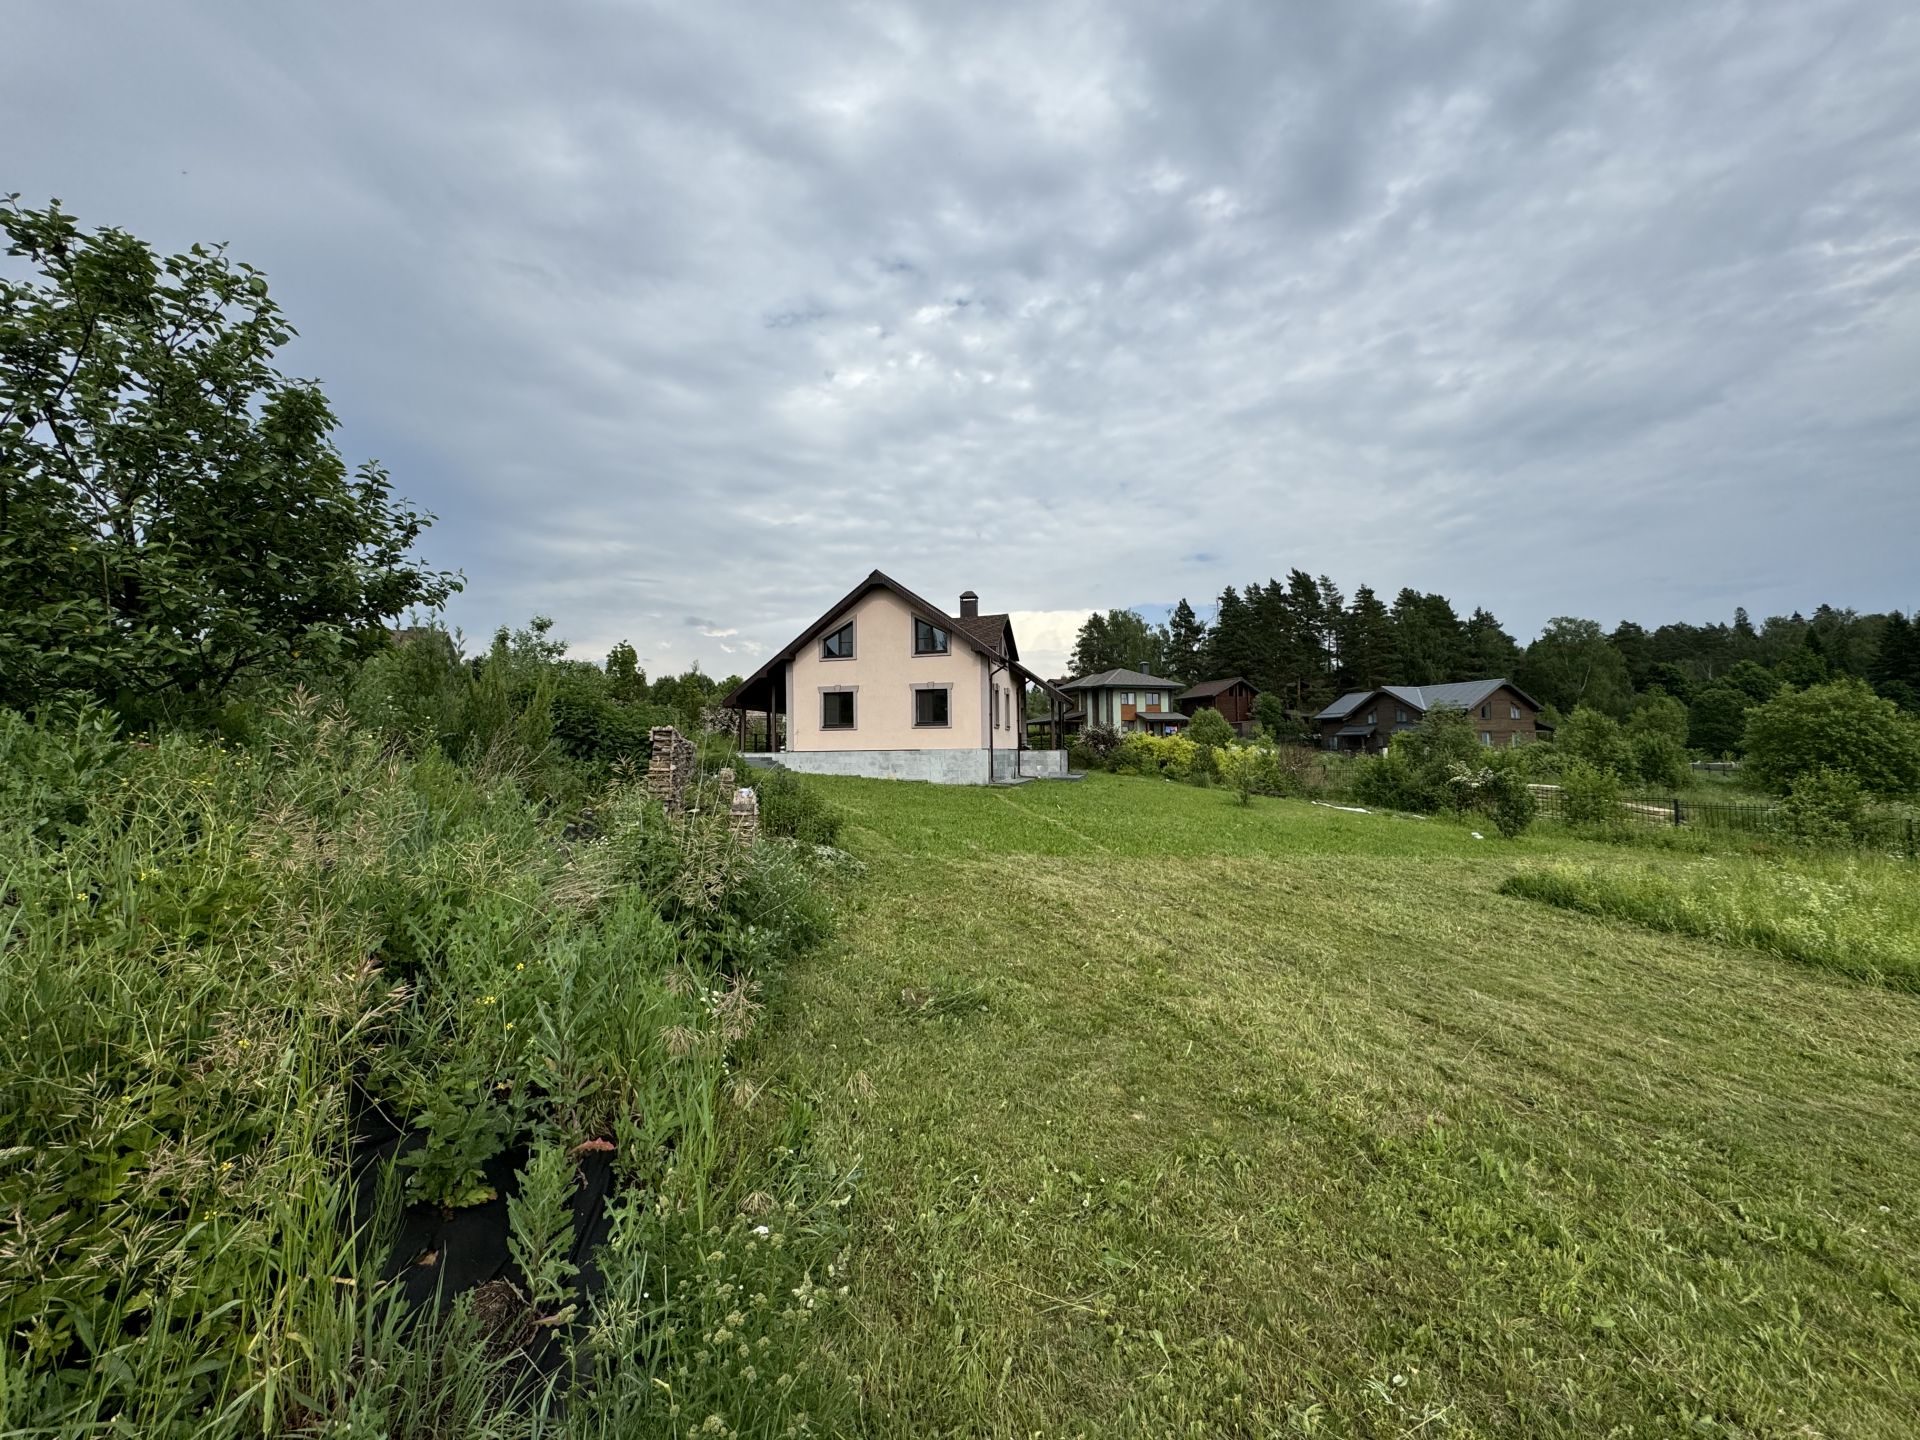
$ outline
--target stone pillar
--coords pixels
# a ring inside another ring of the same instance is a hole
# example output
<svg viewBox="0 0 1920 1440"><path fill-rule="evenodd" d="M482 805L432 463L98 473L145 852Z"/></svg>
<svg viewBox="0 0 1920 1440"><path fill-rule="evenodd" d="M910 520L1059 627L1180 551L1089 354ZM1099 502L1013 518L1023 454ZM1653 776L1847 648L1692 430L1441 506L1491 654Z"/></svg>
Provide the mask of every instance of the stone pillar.
<svg viewBox="0 0 1920 1440"><path fill-rule="evenodd" d="M757 839L759 816L757 793L752 789L743 787L735 791L732 799L730 819L730 831L735 840L749 848Z"/></svg>
<svg viewBox="0 0 1920 1440"><path fill-rule="evenodd" d="M651 758L646 782L648 791L670 814L683 810L686 788L694 781L697 764L697 747L670 725L651 729Z"/></svg>

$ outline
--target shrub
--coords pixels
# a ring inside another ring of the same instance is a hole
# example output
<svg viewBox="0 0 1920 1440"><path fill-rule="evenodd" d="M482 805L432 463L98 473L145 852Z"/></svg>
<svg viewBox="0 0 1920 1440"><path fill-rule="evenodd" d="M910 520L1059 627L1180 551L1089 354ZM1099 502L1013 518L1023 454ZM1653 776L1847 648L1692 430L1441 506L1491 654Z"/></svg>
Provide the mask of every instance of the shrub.
<svg viewBox="0 0 1920 1440"><path fill-rule="evenodd" d="M1829 847L1850 847L1867 840L1869 829L1865 798L1859 782L1853 775L1823 766L1796 776L1782 806L1783 825L1788 836L1802 845Z"/></svg>
<svg viewBox="0 0 1920 1440"><path fill-rule="evenodd" d="M1124 739L1119 731L1108 725L1097 722L1085 725L1078 739L1078 747L1096 768L1105 768Z"/></svg>
<svg viewBox="0 0 1920 1440"><path fill-rule="evenodd" d="M1623 823L1620 780L1612 770L1598 767L1584 760L1572 759L1564 766L1560 782L1561 816L1569 826L1610 829L1617 828Z"/></svg>
<svg viewBox="0 0 1920 1440"><path fill-rule="evenodd" d="M1448 801L1450 807L1463 813L1486 815L1505 838L1513 838L1525 832L1537 814L1537 803L1527 781L1524 769L1508 752L1492 752L1484 765L1473 767L1455 763L1449 780Z"/></svg>
<svg viewBox="0 0 1920 1440"><path fill-rule="evenodd" d="M1194 716L1186 731L1186 738L1198 747L1216 749L1232 744L1236 738L1233 728L1217 710L1212 708L1201 708Z"/></svg>
<svg viewBox="0 0 1920 1440"><path fill-rule="evenodd" d="M1745 737L1749 778L1760 785L1788 789L1797 778L1823 768L1855 777L1863 790L1891 797L1920 793L1920 721L1900 713L1893 702L1877 696L1861 681L1849 678L1800 690L1787 690L1749 712Z"/></svg>
<svg viewBox="0 0 1920 1440"><path fill-rule="evenodd" d="M1125 736L1109 758L1109 767L1116 773L1184 780L1195 774L1197 746L1182 736L1161 737L1134 732Z"/></svg>
<svg viewBox="0 0 1920 1440"><path fill-rule="evenodd" d="M1652 730L1642 730L1628 736L1628 752L1633 773L1647 785L1670 789L1682 787L1689 780L1689 761L1685 748L1668 733Z"/></svg>
<svg viewBox="0 0 1920 1440"><path fill-rule="evenodd" d="M1250 743L1235 743L1216 751L1217 775L1239 798L1242 804L1249 804L1253 795L1279 796L1299 792L1299 778L1284 765L1278 748L1263 739Z"/></svg>
<svg viewBox="0 0 1920 1440"><path fill-rule="evenodd" d="M832 845L837 843L843 825L843 814L819 789L783 767L752 771L747 780L758 795L761 832L766 836L791 838L808 844Z"/></svg>
<svg viewBox="0 0 1920 1440"><path fill-rule="evenodd" d="M1240 804L1248 806L1259 788L1261 761L1261 751L1255 746L1228 745L1218 752L1216 761L1219 778L1234 792Z"/></svg>
<svg viewBox="0 0 1920 1440"><path fill-rule="evenodd" d="M1423 777L1405 755L1395 751L1380 756L1359 758L1354 764L1351 785L1351 796L1362 804L1381 808L1420 812L1439 808L1440 794L1426 784Z"/></svg>

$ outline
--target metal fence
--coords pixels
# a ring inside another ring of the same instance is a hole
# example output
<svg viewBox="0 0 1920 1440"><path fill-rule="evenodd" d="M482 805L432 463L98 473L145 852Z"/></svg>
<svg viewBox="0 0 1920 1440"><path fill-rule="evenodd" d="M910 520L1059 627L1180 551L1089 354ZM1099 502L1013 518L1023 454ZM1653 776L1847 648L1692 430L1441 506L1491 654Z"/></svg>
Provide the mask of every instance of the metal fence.
<svg viewBox="0 0 1920 1440"><path fill-rule="evenodd" d="M1703 801L1685 797L1626 797L1618 802L1618 819L1628 826L1679 827L1737 835L1787 838L1786 811L1775 803ZM1891 851L1911 857L1920 856L1920 826L1911 815L1894 815L1870 827L1875 833L1867 848ZM1566 794L1558 785L1530 785L1542 816L1566 820Z"/></svg>

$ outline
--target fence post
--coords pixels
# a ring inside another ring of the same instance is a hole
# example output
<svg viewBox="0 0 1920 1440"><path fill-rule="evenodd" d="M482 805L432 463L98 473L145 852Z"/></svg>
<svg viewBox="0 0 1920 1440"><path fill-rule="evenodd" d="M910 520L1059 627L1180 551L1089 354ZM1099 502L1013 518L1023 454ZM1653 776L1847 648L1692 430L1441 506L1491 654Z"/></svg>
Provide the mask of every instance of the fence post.
<svg viewBox="0 0 1920 1440"><path fill-rule="evenodd" d="M1682 803L1680 797L1674 796L1672 803L1673 824L1677 827L1682 826Z"/></svg>

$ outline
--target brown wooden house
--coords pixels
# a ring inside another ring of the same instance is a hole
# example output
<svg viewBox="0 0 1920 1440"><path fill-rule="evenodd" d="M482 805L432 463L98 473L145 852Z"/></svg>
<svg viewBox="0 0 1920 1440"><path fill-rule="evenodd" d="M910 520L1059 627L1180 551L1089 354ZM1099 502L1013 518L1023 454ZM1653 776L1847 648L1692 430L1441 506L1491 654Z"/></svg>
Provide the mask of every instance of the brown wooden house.
<svg viewBox="0 0 1920 1440"><path fill-rule="evenodd" d="M1312 718L1320 747L1345 752L1378 753L1389 747L1393 734L1413 729L1431 709L1450 708L1464 710L1484 746L1503 748L1531 742L1547 727L1539 722L1540 705L1507 679L1499 678L1423 686L1386 686L1344 694Z"/></svg>
<svg viewBox="0 0 1920 1440"><path fill-rule="evenodd" d="M1191 718L1201 709L1210 708L1217 711L1243 736L1251 735L1258 726L1253 713L1259 692L1244 677L1237 677L1202 682L1189 688L1176 697L1176 705L1181 713Z"/></svg>

